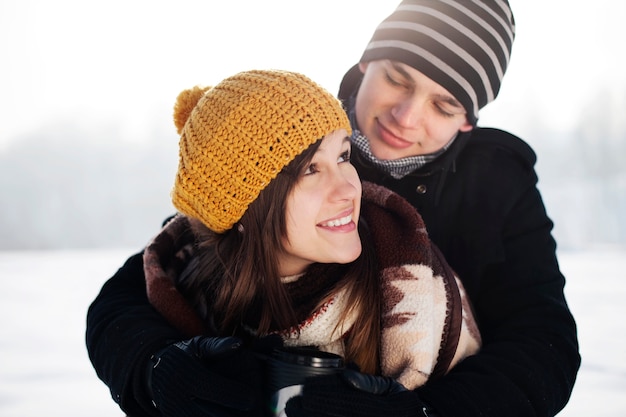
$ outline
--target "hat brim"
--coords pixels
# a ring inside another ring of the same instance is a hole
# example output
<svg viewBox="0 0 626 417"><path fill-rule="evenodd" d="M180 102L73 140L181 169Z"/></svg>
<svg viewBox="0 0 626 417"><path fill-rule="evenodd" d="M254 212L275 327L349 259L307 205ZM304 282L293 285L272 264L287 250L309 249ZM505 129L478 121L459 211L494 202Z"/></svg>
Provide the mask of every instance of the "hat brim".
<svg viewBox="0 0 626 417"><path fill-rule="evenodd" d="M338 93L338 97L342 102L345 108L347 104L350 97L355 94L361 83L363 76L358 63L357 63L348 70L341 81Z"/></svg>

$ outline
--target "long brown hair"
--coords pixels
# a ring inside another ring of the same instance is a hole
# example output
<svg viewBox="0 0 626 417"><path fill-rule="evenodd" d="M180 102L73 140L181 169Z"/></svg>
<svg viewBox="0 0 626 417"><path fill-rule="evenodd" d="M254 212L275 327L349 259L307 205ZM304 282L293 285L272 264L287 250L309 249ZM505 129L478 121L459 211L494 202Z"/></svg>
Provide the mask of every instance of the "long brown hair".
<svg viewBox="0 0 626 417"><path fill-rule="evenodd" d="M198 221L191 221L197 240L197 250L192 261L180 277L180 289L204 318L212 321L207 325L220 335L245 335L243 325L247 323L252 308L258 315L257 334L264 335L273 330L282 330L297 326L298 320L290 297L279 276L276 255L284 251L283 240L287 236L286 217L286 204L287 198L320 146L321 140L311 146L286 166L249 207L237 225L223 234L213 233ZM380 337L380 300L379 277L375 256L366 225L360 220L359 231L362 242L362 253L356 260L341 269L345 272L323 299L319 300L318 307L333 294L342 289L346 289L348 310L343 313L342 320L352 313L356 313L356 321L344 339L346 360L355 363L365 372L374 373L378 371L378 364Z"/></svg>

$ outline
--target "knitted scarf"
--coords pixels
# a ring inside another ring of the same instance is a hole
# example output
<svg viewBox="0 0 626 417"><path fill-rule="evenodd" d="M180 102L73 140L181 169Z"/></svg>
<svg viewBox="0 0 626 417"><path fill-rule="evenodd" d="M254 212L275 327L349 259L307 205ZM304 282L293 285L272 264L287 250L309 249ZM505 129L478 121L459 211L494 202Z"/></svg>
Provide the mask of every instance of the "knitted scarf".
<svg viewBox="0 0 626 417"><path fill-rule="evenodd" d="M383 297L381 332L381 374L394 378L410 390L422 385L429 379L443 375L462 359L477 352L481 344L481 338L467 297L461 282L435 245L429 240L425 226L419 214L405 199L383 187L364 181L361 214L369 227L380 271L381 293ZM182 267L193 254L193 242L187 218L179 214L171 220L150 243L144 252L144 265L148 297L152 305L171 323L189 337L207 332L200 312L196 311L176 288L177 277ZM352 324L351 319L336 325L345 306L345 294L339 293L317 310L299 309L305 312L297 329L287 329L281 333L286 345L314 345L325 351L341 353L341 340ZM320 286L328 285L340 271L335 268L320 280L320 270L316 271L316 279L293 278L285 281L293 300L307 300L303 295L312 294L306 283L316 283Z"/></svg>

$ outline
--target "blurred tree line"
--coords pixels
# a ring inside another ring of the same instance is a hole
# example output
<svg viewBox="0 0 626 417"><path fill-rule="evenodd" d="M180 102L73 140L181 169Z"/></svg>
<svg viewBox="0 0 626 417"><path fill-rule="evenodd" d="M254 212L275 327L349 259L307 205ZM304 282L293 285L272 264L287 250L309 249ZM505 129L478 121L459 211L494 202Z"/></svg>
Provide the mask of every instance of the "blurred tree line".
<svg viewBox="0 0 626 417"><path fill-rule="evenodd" d="M596 97L587 101L587 107L582 110L576 126L569 132L551 133L549 128L539 123L535 124L534 132L527 139L538 155L537 169L540 180L539 184L549 215L555 222L555 234L560 247L573 248L587 247L591 245L626 245L626 117L626 91L620 95L599 90Z"/></svg>
<svg viewBox="0 0 626 417"><path fill-rule="evenodd" d="M114 127L104 128L96 133L68 125L57 125L14 141L0 153L0 250L126 247L142 247L157 231L165 217L175 212L169 197L178 160L176 137L155 129L150 140L132 142L119 140L120 132Z"/></svg>
<svg viewBox="0 0 626 417"><path fill-rule="evenodd" d="M58 124L32 133L13 141L0 152L0 250L131 247L139 249L157 232L163 219L174 212L169 196L178 160L178 139L172 128L154 127L146 139L132 141L119 139L125 135L116 126L100 127L95 133L92 125L89 129L69 124ZM611 108L624 109L624 105L601 105L603 98L598 96L580 118L579 126L568 133L553 133L537 119L523 136L538 153L539 186L543 194L549 216L555 221L555 235L560 248L583 248L593 245L626 245L626 121L621 113L606 111Z"/></svg>

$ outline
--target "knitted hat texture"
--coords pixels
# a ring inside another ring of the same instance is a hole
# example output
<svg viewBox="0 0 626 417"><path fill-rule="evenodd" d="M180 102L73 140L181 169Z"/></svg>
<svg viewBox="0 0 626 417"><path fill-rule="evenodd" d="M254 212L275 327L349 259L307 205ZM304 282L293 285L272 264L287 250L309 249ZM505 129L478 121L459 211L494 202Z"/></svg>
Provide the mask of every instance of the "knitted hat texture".
<svg viewBox="0 0 626 417"><path fill-rule="evenodd" d="M275 70L254 70L240 73L225 79L213 88L195 87L180 93L174 108L174 122L180 135L179 150L179 165L172 193L172 202L181 213L199 219L211 230L221 233L231 228L243 215L248 207L277 174L297 156L312 144L331 132L341 129L351 133L349 121L339 101L316 83L301 74Z"/></svg>
<svg viewBox="0 0 626 417"><path fill-rule="evenodd" d="M515 21L507 0L406 0L401 2L394 12L378 26L361 58L361 62L385 59L399 61L416 69L447 89L464 107L471 123L476 123L479 109L495 99L499 91L502 79L508 65L515 35Z"/></svg>

